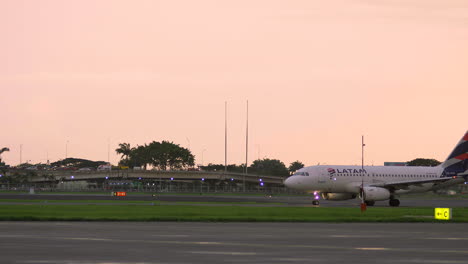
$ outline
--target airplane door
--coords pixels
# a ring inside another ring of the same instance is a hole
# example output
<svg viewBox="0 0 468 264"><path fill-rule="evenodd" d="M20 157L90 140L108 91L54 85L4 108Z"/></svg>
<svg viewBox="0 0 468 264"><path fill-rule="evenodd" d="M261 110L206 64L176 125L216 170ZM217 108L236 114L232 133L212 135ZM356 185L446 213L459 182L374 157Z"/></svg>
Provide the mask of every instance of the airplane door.
<svg viewBox="0 0 468 264"><path fill-rule="evenodd" d="M332 178L328 172L324 169L320 169L319 174L318 181L318 185L325 190L329 191L331 189L333 181Z"/></svg>
<svg viewBox="0 0 468 264"><path fill-rule="evenodd" d="M328 177L325 173L324 171L320 170L318 179L318 183L321 184L325 184L327 181L327 177Z"/></svg>

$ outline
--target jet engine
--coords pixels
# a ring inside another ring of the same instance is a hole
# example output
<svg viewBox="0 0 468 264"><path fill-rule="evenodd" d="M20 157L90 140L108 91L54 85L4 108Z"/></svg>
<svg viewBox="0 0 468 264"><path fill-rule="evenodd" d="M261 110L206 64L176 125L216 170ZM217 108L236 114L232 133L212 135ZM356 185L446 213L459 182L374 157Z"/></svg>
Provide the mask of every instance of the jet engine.
<svg viewBox="0 0 468 264"><path fill-rule="evenodd" d="M352 193L322 193L322 198L328 200L335 200L333 201L346 200L353 199L357 197L357 195Z"/></svg>
<svg viewBox="0 0 468 264"><path fill-rule="evenodd" d="M364 196L364 200L369 201L378 201L387 200L389 199L391 195L390 191L384 188L376 187L365 187L363 188Z"/></svg>

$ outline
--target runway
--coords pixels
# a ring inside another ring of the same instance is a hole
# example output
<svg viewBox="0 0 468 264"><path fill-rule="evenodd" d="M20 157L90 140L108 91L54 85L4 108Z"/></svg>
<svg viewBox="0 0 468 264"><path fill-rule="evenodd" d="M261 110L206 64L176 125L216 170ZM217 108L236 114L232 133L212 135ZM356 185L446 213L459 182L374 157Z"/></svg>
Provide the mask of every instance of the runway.
<svg viewBox="0 0 468 264"><path fill-rule="evenodd" d="M165 203L182 203L186 202L192 205L206 205L201 203L217 202L218 203L227 203L242 206L311 206L312 197L307 196L267 195L257 196L259 195L216 195L210 194L192 195L178 195L166 194L153 196L149 194L130 194L125 197L115 197L110 195L96 194L24 194L0 193L0 203L6 204L1 200L8 199L33 200L86 200L107 201L111 200L126 201L159 201ZM446 207L455 208L468 206L468 199L455 197L424 196L420 197L414 196L403 196L399 198L401 202L400 207ZM331 201L322 199L320 202L320 207L352 207L359 206L360 202L359 199L340 201ZM374 207L389 207L388 201L377 201ZM249 204L241 204L243 203L251 203Z"/></svg>
<svg viewBox="0 0 468 264"><path fill-rule="evenodd" d="M108 264L177 263L336 263L345 261L352 263L468 263L468 251L465 244L468 239L468 231L465 224L443 223L344 223L337 224L323 223L227 223L173 222L0 222L0 235L1 263L51 263ZM297 196L240 196L218 195L162 195L156 198L149 195L131 195L123 198L104 195L75 194L71 195L30 194L0 194L0 201L7 199L68 200L107 200L150 201L158 198L163 203L196 202L192 205L203 206L203 202L223 202L233 205L244 202L254 202L254 204L238 204L242 206L311 206L311 197ZM466 207L468 200L464 199L425 198L403 197L401 206ZM351 207L359 205L359 199L346 201L322 201L320 207ZM388 207L387 202L376 202L377 207Z"/></svg>
<svg viewBox="0 0 468 264"><path fill-rule="evenodd" d="M417 223L411 224L357 224L295 223L227 223L127 222L0 222L1 263L81 263L85 264L176 263L296 263L396 263L467 263L468 253L466 246L468 231L465 224L434 223L430 224Z"/></svg>

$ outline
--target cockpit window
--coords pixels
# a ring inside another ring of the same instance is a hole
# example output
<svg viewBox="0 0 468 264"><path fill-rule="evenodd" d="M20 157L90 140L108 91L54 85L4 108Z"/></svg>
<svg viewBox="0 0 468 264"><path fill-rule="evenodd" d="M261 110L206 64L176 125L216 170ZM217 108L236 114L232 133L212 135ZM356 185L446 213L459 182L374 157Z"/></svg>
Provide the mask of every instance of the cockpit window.
<svg viewBox="0 0 468 264"><path fill-rule="evenodd" d="M297 172L292 175L294 176L309 176L309 173L307 172Z"/></svg>

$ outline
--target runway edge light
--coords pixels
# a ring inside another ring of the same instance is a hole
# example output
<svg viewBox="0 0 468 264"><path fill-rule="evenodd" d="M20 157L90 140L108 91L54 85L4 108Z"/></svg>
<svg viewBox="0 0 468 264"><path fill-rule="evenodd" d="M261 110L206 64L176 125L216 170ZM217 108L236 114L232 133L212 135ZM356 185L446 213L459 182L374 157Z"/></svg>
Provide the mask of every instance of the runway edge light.
<svg viewBox="0 0 468 264"><path fill-rule="evenodd" d="M435 208L434 215L435 219L442 220L450 220L452 217L452 208Z"/></svg>

